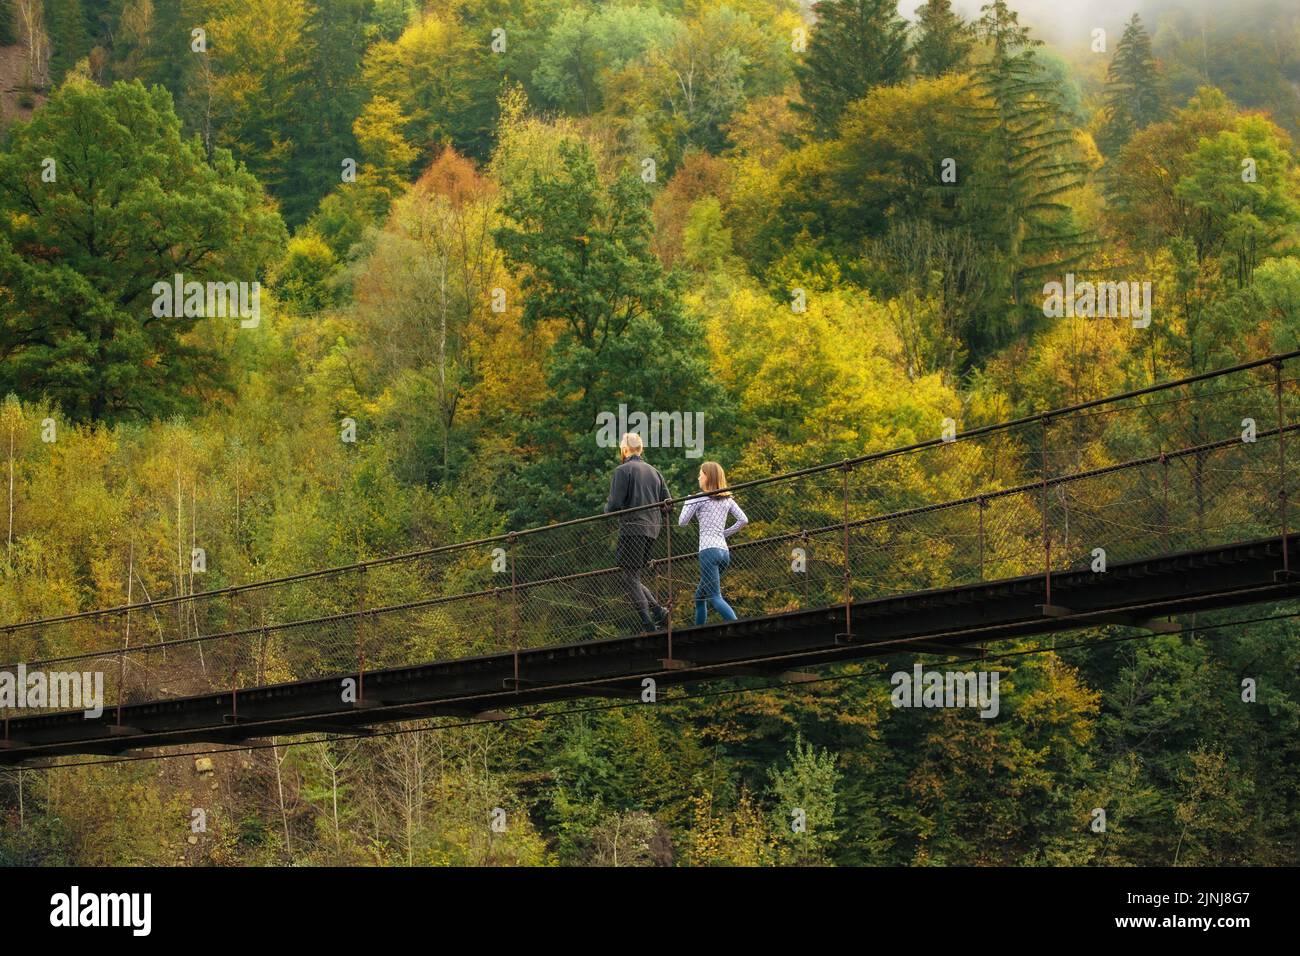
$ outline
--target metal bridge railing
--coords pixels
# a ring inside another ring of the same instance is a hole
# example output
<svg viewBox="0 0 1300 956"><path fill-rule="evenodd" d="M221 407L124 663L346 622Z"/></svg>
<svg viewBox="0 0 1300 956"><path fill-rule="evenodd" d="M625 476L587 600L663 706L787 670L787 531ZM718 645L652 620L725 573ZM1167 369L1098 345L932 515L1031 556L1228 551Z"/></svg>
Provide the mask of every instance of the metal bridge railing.
<svg viewBox="0 0 1300 956"><path fill-rule="evenodd" d="M751 524L731 539L732 560L723 591L741 618L1047 572L1091 568L1102 548L1107 563L1290 533L1296 448L1300 443L1295 352L952 436L732 487ZM30 671L102 672L107 707L497 653L636 633L641 623L623 591L614 557L620 516L609 514L242 586L9 625L0 631L0 656ZM696 528L677 526L680 498L668 505L667 526L643 580L671 610L673 631L692 625L698 576ZM7 718L33 712L31 706L2 713Z"/></svg>

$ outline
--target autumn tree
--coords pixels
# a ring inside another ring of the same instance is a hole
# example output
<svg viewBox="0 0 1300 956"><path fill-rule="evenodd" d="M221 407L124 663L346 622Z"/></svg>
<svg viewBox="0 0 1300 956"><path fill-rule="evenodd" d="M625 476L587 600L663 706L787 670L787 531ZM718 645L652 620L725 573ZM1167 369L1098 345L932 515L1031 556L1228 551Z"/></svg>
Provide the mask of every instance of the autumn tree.
<svg viewBox="0 0 1300 956"><path fill-rule="evenodd" d="M466 399L484 376L495 335L505 319L507 280L500 274L501 256L491 236L495 225L493 184L476 171L472 164L449 147L421 177L413 190L396 203L390 222L378 238L357 282L357 323L367 364L399 392L412 391L423 396L421 411L413 418L429 445L421 467L425 480L450 481L467 450L467 435L456 433ZM493 312L494 289L499 308Z"/></svg>
<svg viewBox="0 0 1300 956"><path fill-rule="evenodd" d="M1286 255L1297 244L1297 167L1288 135L1264 117L1238 111L1220 90L1206 87L1169 118L1137 133L1118 154L1110 180L1114 218L1111 233L1137 249L1156 249L1157 279L1165 290L1166 320L1155 329L1170 374L1187 374L1223 365L1240 358L1240 344L1258 324L1261 304L1253 297L1262 293L1268 302L1270 282L1258 293L1250 288L1255 271L1269 256Z"/></svg>
<svg viewBox="0 0 1300 956"><path fill-rule="evenodd" d="M892 221L923 219L945 223L956 219L957 184L944 182L944 161L964 162L978 142L962 121L979 103L964 78L952 76L875 89L844 109L837 138L811 145L792 155L778 168L783 184L778 196L777 222L784 228L783 247L802 229L850 256L864 238L880 235Z"/></svg>
<svg viewBox="0 0 1300 956"><path fill-rule="evenodd" d="M406 120L401 132L419 154L431 157L443 146L452 145L460 152L482 160L489 154L496 118L496 98L501 75L487 36L476 36L451 14L426 12L394 41L381 41L367 49L361 75L371 94L395 102Z"/></svg>
<svg viewBox="0 0 1300 956"><path fill-rule="evenodd" d="M164 56L184 64L192 77L176 100L201 132L210 129L210 144L227 149L249 169L270 192L280 197L293 190L296 161L308 136L305 126L306 104L304 100L311 76L309 61L315 54L313 41L308 32L313 7L305 0L251 0L247 3L211 0L206 34L210 47L204 52L194 52L188 42L178 51L165 51ZM274 31L265 29L268 22L277 25Z"/></svg>
<svg viewBox="0 0 1300 956"><path fill-rule="evenodd" d="M611 122L634 144L642 128L648 132L655 152L668 166L675 166L689 150L722 151L729 143L726 127L751 98L781 93L790 77L790 60L784 46L772 40L770 32L744 12L724 6L712 7L681 25L667 40L647 50L643 64L629 64L611 80Z"/></svg>

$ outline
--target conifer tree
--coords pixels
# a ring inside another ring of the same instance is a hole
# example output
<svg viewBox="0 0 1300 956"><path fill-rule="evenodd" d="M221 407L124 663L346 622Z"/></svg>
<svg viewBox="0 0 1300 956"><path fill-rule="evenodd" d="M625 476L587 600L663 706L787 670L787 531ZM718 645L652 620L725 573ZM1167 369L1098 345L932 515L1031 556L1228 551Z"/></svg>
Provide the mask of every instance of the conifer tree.
<svg viewBox="0 0 1300 956"><path fill-rule="evenodd" d="M1108 68L1105 96L1105 124L1099 138L1104 149L1112 154L1125 144L1134 134L1162 118L1165 113L1164 95L1157 63L1152 53L1150 39L1143 26L1139 16L1135 13L1127 25Z"/></svg>
<svg viewBox="0 0 1300 956"><path fill-rule="evenodd" d="M962 70L966 67L974 42L971 27L957 14L953 12L950 0L930 0L916 9L918 35L912 49L915 70L920 76L935 77Z"/></svg>
<svg viewBox="0 0 1300 956"><path fill-rule="evenodd" d="M79 59L87 55L90 48L90 37L81 0L44 0L46 25L51 45L50 60L51 83L57 84Z"/></svg>
<svg viewBox="0 0 1300 956"><path fill-rule="evenodd" d="M793 107L804 115L814 137L824 139L833 136L841 114L849 103L866 95L873 87L900 82L907 74L907 26L897 15L894 0L823 0L813 7L817 18L805 59L796 70L802 101Z"/></svg>
<svg viewBox="0 0 1300 956"><path fill-rule="evenodd" d="M1077 227L1071 209L1061 201L1062 195L1080 184L1087 165L1077 157L1073 131L1066 123L1056 87L1033 52L1041 42L1032 38L1003 0L995 0L983 7L978 31L990 48L988 58L974 73L973 88L984 104L972 110L974 140L982 144L963 192L968 221L989 250L996 250L1005 265L999 281L1014 308L1010 327L988 329L986 346L995 346L1016 328L1015 314L1026 315L1043 275L1055 273L1079 260L1087 245L1087 234Z"/></svg>
<svg viewBox="0 0 1300 956"><path fill-rule="evenodd" d="M15 8L13 0L0 0L0 46L14 44L17 40L17 29L15 19Z"/></svg>

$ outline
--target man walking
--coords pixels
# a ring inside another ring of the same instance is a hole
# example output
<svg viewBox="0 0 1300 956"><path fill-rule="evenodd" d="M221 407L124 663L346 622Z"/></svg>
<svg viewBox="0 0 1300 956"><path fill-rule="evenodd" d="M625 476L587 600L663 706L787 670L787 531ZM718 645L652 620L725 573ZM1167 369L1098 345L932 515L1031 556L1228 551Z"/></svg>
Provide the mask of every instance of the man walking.
<svg viewBox="0 0 1300 956"><path fill-rule="evenodd" d="M653 547L662 527L661 508L645 507L620 516L617 560L625 589L647 630L665 627L669 612L641 581L641 574L649 564ZM643 442L638 434L626 433L620 443L621 464L614 470L609 497L604 509L605 514L668 501L671 496L661 473L642 459Z"/></svg>

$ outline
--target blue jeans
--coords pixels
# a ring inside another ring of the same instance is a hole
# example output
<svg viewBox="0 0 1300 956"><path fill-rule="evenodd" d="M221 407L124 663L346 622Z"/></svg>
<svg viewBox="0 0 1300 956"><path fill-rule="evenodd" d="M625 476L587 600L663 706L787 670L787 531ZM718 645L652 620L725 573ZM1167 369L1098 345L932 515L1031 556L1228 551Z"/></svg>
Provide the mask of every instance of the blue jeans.
<svg viewBox="0 0 1300 956"><path fill-rule="evenodd" d="M720 584L721 572L730 565L730 551L723 548L706 548L699 553L701 579L695 595L696 600L695 625L703 625L706 621L709 602L725 620L732 621L736 620L735 613L722 596Z"/></svg>

